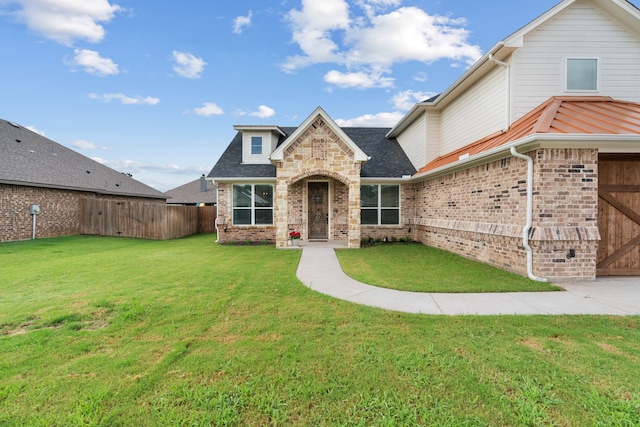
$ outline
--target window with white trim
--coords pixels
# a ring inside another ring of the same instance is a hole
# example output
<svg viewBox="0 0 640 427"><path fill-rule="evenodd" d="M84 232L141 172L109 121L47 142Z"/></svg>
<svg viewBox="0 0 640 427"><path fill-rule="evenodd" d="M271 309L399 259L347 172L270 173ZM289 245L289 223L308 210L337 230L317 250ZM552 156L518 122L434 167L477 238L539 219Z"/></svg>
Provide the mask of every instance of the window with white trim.
<svg viewBox="0 0 640 427"><path fill-rule="evenodd" d="M262 136L252 136L251 139L251 154L254 155L261 155L263 151L263 140Z"/></svg>
<svg viewBox="0 0 640 427"><path fill-rule="evenodd" d="M370 185L361 185L361 225L399 225L400 221L400 185L368 184Z"/></svg>
<svg viewBox="0 0 640 427"><path fill-rule="evenodd" d="M566 91L598 91L598 59L594 58L567 58L566 63Z"/></svg>
<svg viewBox="0 0 640 427"><path fill-rule="evenodd" d="M273 185L269 184L233 184L233 225L273 225Z"/></svg>

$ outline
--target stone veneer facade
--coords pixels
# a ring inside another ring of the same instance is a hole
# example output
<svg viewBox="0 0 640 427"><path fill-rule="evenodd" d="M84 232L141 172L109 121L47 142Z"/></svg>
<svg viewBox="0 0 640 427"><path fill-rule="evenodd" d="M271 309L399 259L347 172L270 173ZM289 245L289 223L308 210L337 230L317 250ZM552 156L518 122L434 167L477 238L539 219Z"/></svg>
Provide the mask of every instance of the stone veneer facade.
<svg viewBox="0 0 640 427"><path fill-rule="evenodd" d="M405 190L415 192L416 216L411 220L414 238L425 244L441 248L520 274L527 274L526 255L522 241L522 231L526 221L527 166L524 160L512 157L414 184ZM597 164L598 152L594 149L539 149L526 154L534 159L534 191L533 222L530 234L530 245L533 250L533 272L536 276L559 280L571 278L595 279L596 270L595 261L599 238L597 223L598 195Z"/></svg>
<svg viewBox="0 0 640 427"><path fill-rule="evenodd" d="M346 241L349 248L356 248L360 246L360 180L361 163L355 160L355 152L331 128L319 115L284 151L283 160L276 163L276 176L274 190L274 226L234 226L231 219L232 209L232 183L218 183L218 213L217 224L220 242L260 241L267 242L275 241L276 247L283 248L290 244L289 231L300 231L302 240L308 240L308 182L327 182L329 191L329 225L328 236L330 240ZM255 182L268 182L264 180Z"/></svg>

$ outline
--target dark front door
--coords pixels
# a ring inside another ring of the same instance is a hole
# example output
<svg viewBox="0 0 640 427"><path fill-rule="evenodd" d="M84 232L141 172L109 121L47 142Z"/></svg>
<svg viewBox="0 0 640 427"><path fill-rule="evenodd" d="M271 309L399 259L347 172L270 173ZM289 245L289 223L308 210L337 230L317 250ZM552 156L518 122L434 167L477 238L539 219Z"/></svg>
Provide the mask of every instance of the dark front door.
<svg viewBox="0 0 640 427"><path fill-rule="evenodd" d="M309 240L328 240L328 182L308 182L308 211L309 233Z"/></svg>

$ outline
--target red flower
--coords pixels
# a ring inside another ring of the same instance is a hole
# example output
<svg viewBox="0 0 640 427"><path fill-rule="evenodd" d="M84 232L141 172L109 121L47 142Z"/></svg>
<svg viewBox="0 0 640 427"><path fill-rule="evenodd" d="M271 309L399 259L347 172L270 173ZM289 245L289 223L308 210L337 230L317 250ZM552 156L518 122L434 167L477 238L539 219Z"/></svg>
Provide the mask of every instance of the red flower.
<svg viewBox="0 0 640 427"><path fill-rule="evenodd" d="M301 235L301 233L296 231L291 231L289 234L291 239L300 239Z"/></svg>

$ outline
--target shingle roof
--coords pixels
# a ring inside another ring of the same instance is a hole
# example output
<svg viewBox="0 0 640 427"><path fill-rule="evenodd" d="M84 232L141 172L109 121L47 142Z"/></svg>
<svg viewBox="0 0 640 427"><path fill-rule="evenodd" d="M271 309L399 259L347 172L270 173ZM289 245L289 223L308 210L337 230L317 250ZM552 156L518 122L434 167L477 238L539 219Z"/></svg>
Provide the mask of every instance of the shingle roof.
<svg viewBox="0 0 640 427"><path fill-rule="evenodd" d="M0 119L0 183L49 188L67 189L105 194L133 196L162 199L166 198L165 194L122 173L116 171L17 124Z"/></svg>
<svg viewBox="0 0 640 427"><path fill-rule="evenodd" d="M428 172L458 161L463 156L472 156L515 141L530 135L541 134L573 134L616 135L629 134L640 135L640 104L631 102L621 101L608 97L553 97L512 124L506 132L502 132L491 135L435 159L420 169L417 174Z"/></svg>
<svg viewBox="0 0 640 427"><path fill-rule="evenodd" d="M204 174L200 179L197 179L188 183L165 192L166 195L170 197L166 202L170 204L186 204L209 203L217 203L217 188L209 181L205 181L205 191L202 191L201 182L204 178Z"/></svg>
<svg viewBox="0 0 640 427"><path fill-rule="evenodd" d="M397 178L415 173L415 169L406 155L395 139L391 139L384 137L390 128L366 128L346 127L341 128L352 141L371 158L362 165L361 177L372 177ZM238 133L231 142L216 164L207 176L211 178L276 178L276 167L271 164L242 164L242 134ZM292 127L280 127L288 136L298 128ZM287 138L282 138L277 145L280 146Z"/></svg>

